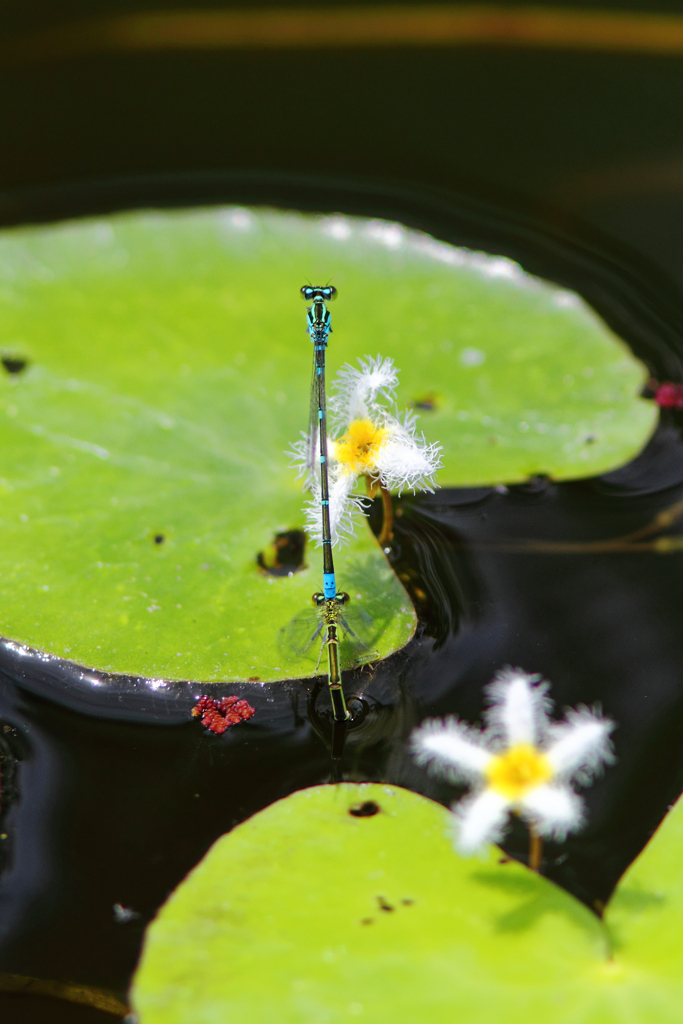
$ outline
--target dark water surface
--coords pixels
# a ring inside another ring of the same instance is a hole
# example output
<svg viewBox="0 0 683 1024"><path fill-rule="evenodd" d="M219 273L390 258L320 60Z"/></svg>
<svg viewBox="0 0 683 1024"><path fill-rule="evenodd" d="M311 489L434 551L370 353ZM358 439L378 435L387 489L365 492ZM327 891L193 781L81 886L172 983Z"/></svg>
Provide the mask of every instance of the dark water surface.
<svg viewBox="0 0 683 1024"><path fill-rule="evenodd" d="M395 529L390 561L409 592L420 616L417 635L405 649L379 665L345 674L346 695L361 694L366 715L348 737L344 766L346 780L388 780L449 804L460 793L417 767L407 753L406 737L424 717L454 713L476 723L482 713L482 689L501 666L511 664L548 677L557 706L598 703L619 725L614 737L618 761L587 792L588 826L562 845L547 844L543 872L598 911L683 788L683 551L662 550L661 538L683 535L683 516L659 526L654 518L683 500L683 441L675 414L665 414L654 438L633 464L600 478L559 484L540 478L511 488L454 489L395 501ZM3 786L0 837L0 972L104 987L123 997L139 953L144 928L156 910L217 837L265 806L295 790L330 780L329 711L324 686L310 680L281 684L210 685L211 696L239 694L256 707L256 716L220 736L208 734L189 713L202 688L193 682L160 685L125 677L109 677L0 641L0 750ZM397 215L444 238L520 258L526 268L580 291L662 379L680 376L683 308L667 284L630 266L607 248L561 237L508 216L431 198L420 206L395 191L380 205L376 195L339 185L325 193L290 181L278 193L300 208ZM46 999L0 995L2 1024L86 1024L113 1018L94 1010ZM237 187L232 179L220 186L225 202L275 194L273 180ZM526 859L528 837L522 825L513 828L504 846L515 858ZM106 192L87 202L89 212L117 207ZM136 913L127 923L116 921L116 903ZM72 212L69 195L53 214ZM380 507L375 503L371 525L378 531ZM130 205L125 187L118 205ZM196 183L177 192L179 202Z"/></svg>

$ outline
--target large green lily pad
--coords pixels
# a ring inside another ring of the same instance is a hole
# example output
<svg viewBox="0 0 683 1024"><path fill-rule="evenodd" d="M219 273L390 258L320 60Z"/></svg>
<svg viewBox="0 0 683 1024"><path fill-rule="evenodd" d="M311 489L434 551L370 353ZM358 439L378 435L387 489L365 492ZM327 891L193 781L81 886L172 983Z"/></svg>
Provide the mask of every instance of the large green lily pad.
<svg viewBox="0 0 683 1024"><path fill-rule="evenodd" d="M172 896L149 928L132 996L141 1024L306 1024L336 1024L356 1016L373 1024L451 1024L455 1020L471 1024L585 1021L575 1013L577 994L605 958L604 935L596 918L569 895L514 862L500 864L501 853L493 851L483 863L457 857L447 836L448 814L441 805L394 786L345 784L307 789L273 805L220 839ZM381 810L372 816L353 817L349 810L374 802ZM561 987L570 995L568 1007L557 994Z"/></svg>
<svg viewBox="0 0 683 1024"><path fill-rule="evenodd" d="M394 786L344 784L307 789L276 803L221 838L173 894L149 928L131 996L141 1024L293 1024L338 1024L354 1017L377 1024L451 1024L456 1020L471 1024L547 1022L554 1024L678 1024L683 991L682 876L683 806L679 806L623 880L608 914L608 928L569 894L492 849L485 861L463 860L453 850L448 833L448 812L438 804ZM379 812L368 816L352 815L373 802Z"/></svg>
<svg viewBox="0 0 683 1024"><path fill-rule="evenodd" d="M683 998L683 798L671 810L649 844L624 875L607 911L606 918L615 952L615 964L632 1010L633 1019L646 1024L679 1024Z"/></svg>
<svg viewBox="0 0 683 1024"><path fill-rule="evenodd" d="M624 462L641 448L654 424L655 409L637 397L645 369L577 298L530 278L508 261L473 255L385 223L231 209L132 214L47 227L11 229L0 234L0 350L11 370L25 357L29 367L0 379L0 634L97 668L165 678L274 680L312 674L316 656L287 648L288 624L298 621L320 583L320 558L308 550L306 570L286 579L260 573L255 560L277 531L302 525L302 494L282 452L305 426L311 355L298 288L306 281L333 279L339 288L330 353L330 369L364 354L392 355L402 372L400 401L434 408L420 422L430 440L444 444L443 485L517 480L540 471L563 477L595 473ZM406 642L414 626L413 610L366 527L338 559L338 579L367 623L368 656L382 657Z"/></svg>

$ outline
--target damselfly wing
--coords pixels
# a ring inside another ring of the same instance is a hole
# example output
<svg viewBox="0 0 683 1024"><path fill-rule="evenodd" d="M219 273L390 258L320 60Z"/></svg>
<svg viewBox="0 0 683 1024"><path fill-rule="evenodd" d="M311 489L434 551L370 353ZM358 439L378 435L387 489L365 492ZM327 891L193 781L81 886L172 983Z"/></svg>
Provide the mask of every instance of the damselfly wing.
<svg viewBox="0 0 683 1024"><path fill-rule="evenodd" d="M342 669L349 669L379 657L373 646L376 631L372 617L363 609L351 603L345 594L332 601L327 601L319 594L315 594L310 608L300 611L280 632L280 646L283 652L291 657L298 657L310 661L316 672L319 668L327 637L328 628L332 620L336 623L340 636L340 659Z"/></svg>

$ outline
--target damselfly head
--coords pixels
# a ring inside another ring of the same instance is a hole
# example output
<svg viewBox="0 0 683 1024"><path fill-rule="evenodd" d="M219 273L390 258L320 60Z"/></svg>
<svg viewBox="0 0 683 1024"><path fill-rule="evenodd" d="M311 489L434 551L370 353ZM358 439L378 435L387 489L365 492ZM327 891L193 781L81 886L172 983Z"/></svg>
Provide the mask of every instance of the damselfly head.
<svg viewBox="0 0 683 1024"><path fill-rule="evenodd" d="M317 592L312 597L313 604L318 607L323 607L326 603L326 599L323 593ZM343 605L347 604L350 600L349 595L345 592L337 592L334 599L338 604Z"/></svg>
<svg viewBox="0 0 683 1024"><path fill-rule="evenodd" d="M307 301L312 301L317 298L326 301L330 301L337 295L337 289L333 286L315 286L305 285L300 290L302 297Z"/></svg>

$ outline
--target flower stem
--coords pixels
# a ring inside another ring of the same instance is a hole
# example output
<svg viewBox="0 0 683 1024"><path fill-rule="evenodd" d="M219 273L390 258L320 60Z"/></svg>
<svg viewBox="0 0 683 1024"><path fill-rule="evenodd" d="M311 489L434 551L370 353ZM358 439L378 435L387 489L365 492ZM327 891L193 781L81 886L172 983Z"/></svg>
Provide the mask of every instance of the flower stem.
<svg viewBox="0 0 683 1024"><path fill-rule="evenodd" d="M542 857L542 850L543 846L542 839L536 830L533 825L529 825L529 859L528 866L532 871L539 873Z"/></svg>
<svg viewBox="0 0 683 1024"><path fill-rule="evenodd" d="M379 490L382 499L383 515L383 521L382 528L377 538L379 545L383 548L392 541L393 533L393 506L390 493L384 486L380 480L366 475L366 490L369 497L374 500Z"/></svg>
<svg viewBox="0 0 683 1024"><path fill-rule="evenodd" d="M381 548L391 542L393 535L393 505L389 491L380 483L380 490L383 508L383 524L382 529L378 537L378 542Z"/></svg>

